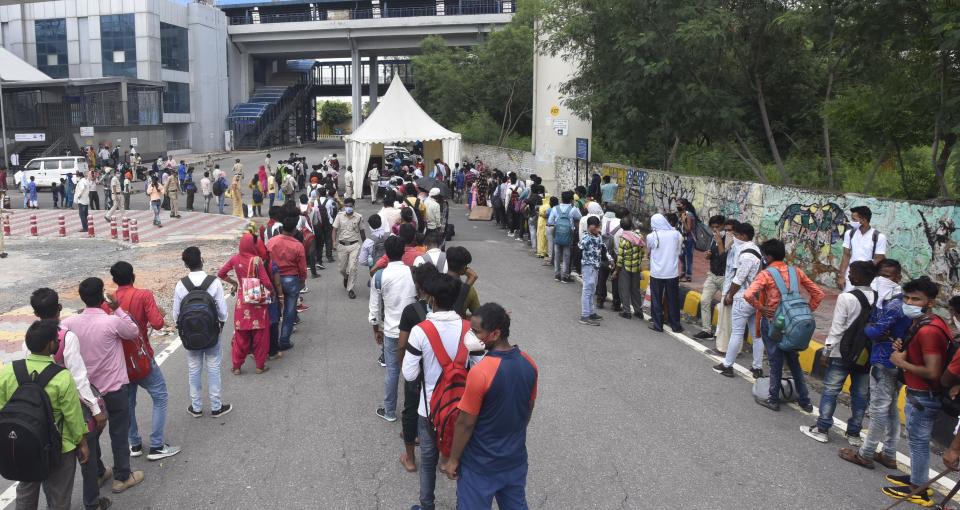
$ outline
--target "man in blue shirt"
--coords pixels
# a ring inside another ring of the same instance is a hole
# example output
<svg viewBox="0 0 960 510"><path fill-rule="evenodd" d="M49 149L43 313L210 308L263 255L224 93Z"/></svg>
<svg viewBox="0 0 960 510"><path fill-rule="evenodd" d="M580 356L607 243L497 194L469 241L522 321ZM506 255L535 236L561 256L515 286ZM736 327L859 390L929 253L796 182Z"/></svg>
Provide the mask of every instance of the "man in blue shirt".
<svg viewBox="0 0 960 510"><path fill-rule="evenodd" d="M619 185L616 183L611 182L611 175L607 175L602 178L603 183L600 187L601 195L601 202L604 207L615 201L616 193L618 191Z"/></svg>
<svg viewBox="0 0 960 510"><path fill-rule="evenodd" d="M892 259L883 259L877 264L878 274L871 286L878 292L878 302L874 308L864 332L873 344L871 351L871 369L869 383L870 402L868 412L871 419L871 425L860 449L844 448L840 449L840 457L855 464L872 468L875 461L891 469L896 469L896 455L900 432L898 401L901 385L898 379L898 370L890 361L890 356L893 351L893 340L905 338L912 322L902 311L903 299L900 284L902 273L900 262ZM883 452L877 452L879 441L883 441Z"/></svg>

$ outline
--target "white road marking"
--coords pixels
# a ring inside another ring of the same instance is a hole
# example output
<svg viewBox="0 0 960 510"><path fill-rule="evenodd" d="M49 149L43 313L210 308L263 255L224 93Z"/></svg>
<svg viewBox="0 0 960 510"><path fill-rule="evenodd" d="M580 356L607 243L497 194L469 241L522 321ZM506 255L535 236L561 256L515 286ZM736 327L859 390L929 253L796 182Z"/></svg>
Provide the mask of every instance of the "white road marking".
<svg viewBox="0 0 960 510"><path fill-rule="evenodd" d="M155 355L155 360L158 366L162 365L168 358L182 346L182 342L178 336L162 351ZM5 509L16 501L16 490L19 483L15 482L13 484L0 494L0 508Z"/></svg>

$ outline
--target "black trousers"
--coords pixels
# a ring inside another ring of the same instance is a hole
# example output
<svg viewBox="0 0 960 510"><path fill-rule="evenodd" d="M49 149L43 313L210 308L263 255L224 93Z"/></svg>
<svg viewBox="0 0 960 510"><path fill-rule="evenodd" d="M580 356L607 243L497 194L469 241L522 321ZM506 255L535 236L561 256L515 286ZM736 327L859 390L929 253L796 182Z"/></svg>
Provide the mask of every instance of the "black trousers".
<svg viewBox="0 0 960 510"><path fill-rule="evenodd" d="M601 266L599 271L596 296L598 303L602 304L606 301L607 295L607 282L612 272L609 266ZM618 279L613 279L611 283L612 301L614 308L621 308L621 298L619 290Z"/></svg>
<svg viewBox="0 0 960 510"><path fill-rule="evenodd" d="M405 444L414 444L417 437L418 409L421 396L422 373L418 379L412 382L404 381L404 402L401 414L402 433Z"/></svg>

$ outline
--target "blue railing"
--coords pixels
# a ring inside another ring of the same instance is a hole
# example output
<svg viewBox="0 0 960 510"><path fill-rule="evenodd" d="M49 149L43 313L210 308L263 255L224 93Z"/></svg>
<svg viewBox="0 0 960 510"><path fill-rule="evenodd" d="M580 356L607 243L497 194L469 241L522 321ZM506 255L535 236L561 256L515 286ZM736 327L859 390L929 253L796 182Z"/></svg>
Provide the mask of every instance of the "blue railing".
<svg viewBox="0 0 960 510"><path fill-rule="evenodd" d="M317 10L312 12L275 14L262 14L251 12L244 16L234 16L229 18L230 25L262 24L294 22L321 21L347 19L353 20L374 18L374 11L370 9L356 9L358 10L328 11L337 15L330 18L327 10ZM446 5L444 9L445 15L467 15L498 14L504 12L502 4L498 2L484 2L482 3L470 3L463 5ZM437 10L435 6L423 6L419 7L380 8L380 18L395 18L437 16Z"/></svg>

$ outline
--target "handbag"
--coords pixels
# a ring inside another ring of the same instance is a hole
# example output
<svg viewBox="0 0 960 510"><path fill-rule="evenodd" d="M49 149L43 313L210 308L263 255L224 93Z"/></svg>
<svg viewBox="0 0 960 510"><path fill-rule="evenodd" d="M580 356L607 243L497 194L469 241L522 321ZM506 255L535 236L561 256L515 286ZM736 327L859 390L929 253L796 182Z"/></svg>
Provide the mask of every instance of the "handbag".
<svg viewBox="0 0 960 510"><path fill-rule="evenodd" d="M259 257L253 257L250 261L246 275L248 277L241 279L243 302L246 304L259 305L266 304L269 297L268 292L258 277L250 275L258 275L261 262Z"/></svg>
<svg viewBox="0 0 960 510"><path fill-rule="evenodd" d="M146 349L144 340L139 333L140 329L138 323L138 337L134 340L121 340L128 377L130 382L138 382L146 378L152 372L152 358ZM124 310L128 310L134 291L127 294L128 299ZM136 323L136 319L131 315L131 319Z"/></svg>

